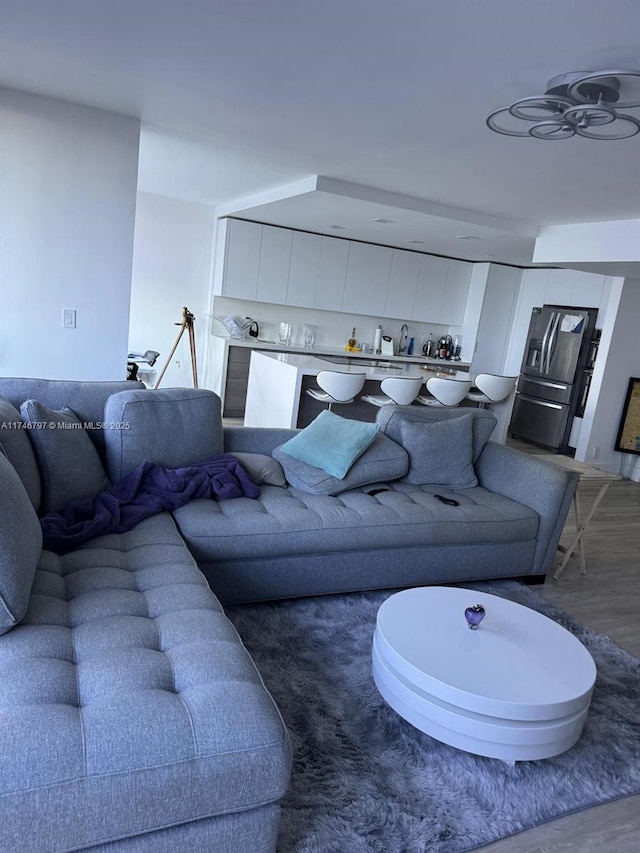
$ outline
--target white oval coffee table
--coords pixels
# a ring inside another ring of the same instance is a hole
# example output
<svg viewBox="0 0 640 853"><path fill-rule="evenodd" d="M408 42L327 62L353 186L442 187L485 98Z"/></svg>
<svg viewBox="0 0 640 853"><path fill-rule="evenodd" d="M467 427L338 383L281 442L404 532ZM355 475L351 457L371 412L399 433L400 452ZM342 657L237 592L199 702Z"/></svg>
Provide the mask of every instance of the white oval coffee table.
<svg viewBox="0 0 640 853"><path fill-rule="evenodd" d="M573 635L553 621L531 609L499 597L459 588L426 587L406 590L391 596L380 607L373 641L372 664L373 677L380 694L393 709L415 727L441 741L472 753L512 761L542 759L564 752L578 741L586 718L597 671L591 655ZM476 630L470 630L464 618L465 607L479 603L486 608L486 617Z"/></svg>

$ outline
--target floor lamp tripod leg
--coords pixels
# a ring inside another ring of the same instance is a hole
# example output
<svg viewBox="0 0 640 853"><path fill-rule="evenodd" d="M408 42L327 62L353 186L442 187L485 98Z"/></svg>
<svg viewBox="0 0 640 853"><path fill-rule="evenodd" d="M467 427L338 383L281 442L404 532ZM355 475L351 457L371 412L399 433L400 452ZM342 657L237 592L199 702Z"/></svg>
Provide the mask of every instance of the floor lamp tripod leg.
<svg viewBox="0 0 640 853"><path fill-rule="evenodd" d="M192 365L192 372L194 388L198 388L197 364L196 360L195 331L193 324L195 317L185 306L182 310L182 322L174 324L181 327L174 344L157 381L154 387L158 388L165 373L177 348L185 329L188 329L189 339L190 354Z"/></svg>
<svg viewBox="0 0 640 853"><path fill-rule="evenodd" d="M192 322L189 325L189 338L192 367L192 372L194 388L198 389L197 357L196 355L195 336L195 332Z"/></svg>

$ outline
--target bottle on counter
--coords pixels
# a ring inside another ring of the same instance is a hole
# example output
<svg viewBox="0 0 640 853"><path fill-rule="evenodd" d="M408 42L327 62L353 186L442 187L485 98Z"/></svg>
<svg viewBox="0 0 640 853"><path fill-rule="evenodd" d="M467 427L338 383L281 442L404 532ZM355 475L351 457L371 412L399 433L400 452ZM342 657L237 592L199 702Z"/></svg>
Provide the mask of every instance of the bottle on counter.
<svg viewBox="0 0 640 853"><path fill-rule="evenodd" d="M458 361L461 360L461 344L462 338L460 335L456 335L453 340L452 357L453 359Z"/></svg>
<svg viewBox="0 0 640 853"><path fill-rule="evenodd" d="M382 329L382 325L378 324L375 331L373 349L375 354L381 354Z"/></svg>

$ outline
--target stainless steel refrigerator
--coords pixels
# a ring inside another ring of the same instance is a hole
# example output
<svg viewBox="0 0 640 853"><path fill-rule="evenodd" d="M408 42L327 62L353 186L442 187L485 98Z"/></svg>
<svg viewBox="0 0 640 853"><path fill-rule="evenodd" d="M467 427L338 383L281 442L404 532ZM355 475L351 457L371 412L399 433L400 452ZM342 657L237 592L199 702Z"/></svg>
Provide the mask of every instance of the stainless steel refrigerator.
<svg viewBox="0 0 640 853"><path fill-rule="evenodd" d="M561 454L572 454L569 442L574 417L583 411L594 355L593 341L597 309L550 305L533 308L509 429L510 436L540 445Z"/></svg>

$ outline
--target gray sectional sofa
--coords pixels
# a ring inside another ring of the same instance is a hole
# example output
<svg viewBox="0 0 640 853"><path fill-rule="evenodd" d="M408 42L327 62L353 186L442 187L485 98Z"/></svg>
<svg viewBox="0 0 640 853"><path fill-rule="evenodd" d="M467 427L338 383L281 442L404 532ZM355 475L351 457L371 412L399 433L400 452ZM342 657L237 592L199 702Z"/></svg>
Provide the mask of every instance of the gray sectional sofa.
<svg viewBox="0 0 640 853"><path fill-rule="evenodd" d="M0 379L0 723L0 849L39 851L218 851L236 853L275 851L280 801L288 786L292 758L286 726L220 603L512 576L545 579L576 485L576 477L540 460L488 441L495 420L489 412L389 406L379 411L379 434L338 484L278 448L295 436L293 431L222 427L219 399L209 391L184 389L149 391L139 384ZM260 483L260 497L218 501L201 499L145 520L128 532L105 534L61 555L43 549L39 514L97 491L106 473L113 484L148 459L170 469L195 464L223 452L233 453ZM462 481L427 483L420 481L460 462ZM466 455L450 451L460 444L441 437L465 434L469 440Z"/></svg>

